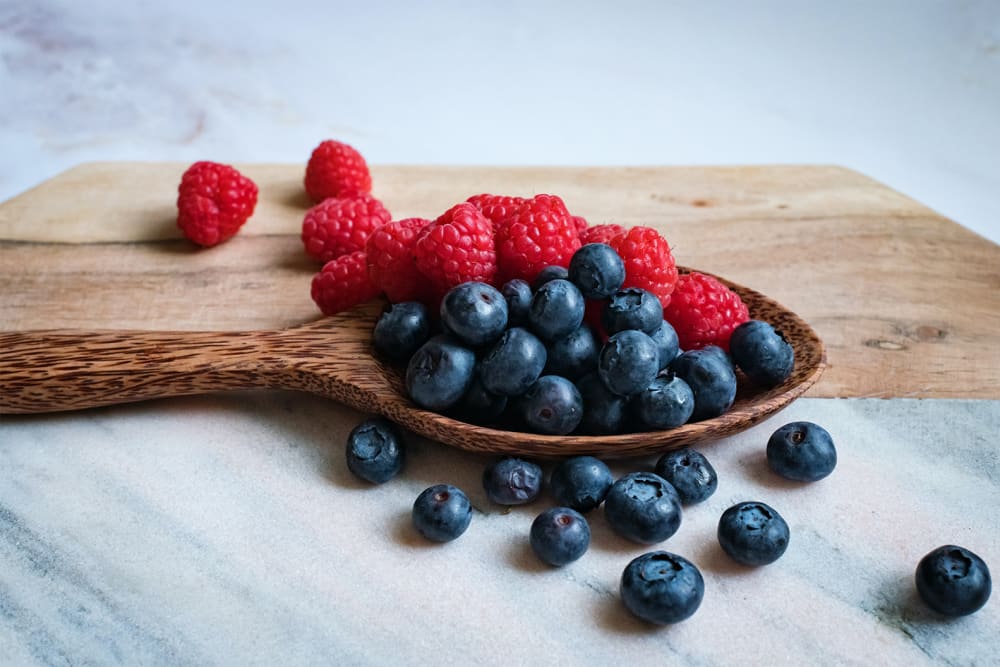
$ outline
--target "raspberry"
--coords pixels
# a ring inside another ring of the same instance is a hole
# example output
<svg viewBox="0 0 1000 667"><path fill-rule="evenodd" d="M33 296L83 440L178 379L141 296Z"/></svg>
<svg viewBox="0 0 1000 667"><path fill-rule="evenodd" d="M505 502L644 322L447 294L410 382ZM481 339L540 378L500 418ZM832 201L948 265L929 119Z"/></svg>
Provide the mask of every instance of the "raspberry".
<svg viewBox="0 0 1000 667"><path fill-rule="evenodd" d="M624 261L626 269L626 277L623 287L637 287L655 294L664 308L668 307L677 279L678 273L668 243L655 229L639 226L630 229L608 240L608 245L615 249Z"/></svg>
<svg viewBox="0 0 1000 667"><path fill-rule="evenodd" d="M522 205L527 200L520 197L483 194L479 194L469 198L467 202L474 204L493 225L494 230Z"/></svg>
<svg viewBox="0 0 1000 667"><path fill-rule="evenodd" d="M329 198L308 210L303 220L301 237L307 254L324 263L343 255L365 249L366 241L373 231L391 220L391 215L384 207L381 202L370 195L364 194L351 199Z"/></svg>
<svg viewBox="0 0 1000 667"><path fill-rule="evenodd" d="M542 269L551 265L567 267L573 254L580 246L580 239L570 215L561 199L555 195L540 194L526 201L504 221L498 227L496 233L496 244L499 284L515 278L520 278L532 283Z"/></svg>
<svg viewBox="0 0 1000 667"><path fill-rule="evenodd" d="M583 245L594 243L607 243L612 238L618 235L625 233L625 228L617 224L601 224L592 226L580 231L580 238Z"/></svg>
<svg viewBox="0 0 1000 667"><path fill-rule="evenodd" d="M339 257L326 263L320 272L313 277L311 288L311 297L325 315L332 315L364 302L378 295L380 290L369 280L366 268L366 253L361 250Z"/></svg>
<svg viewBox="0 0 1000 667"><path fill-rule="evenodd" d="M374 231L367 241L366 247L368 274L372 282L383 291L391 302L396 303L406 301L423 301L426 293L426 282L417 269L413 255L414 244L420 230L430 223L429 219L409 218L402 220L389 222Z"/></svg>
<svg viewBox="0 0 1000 667"><path fill-rule="evenodd" d="M372 183L369 169L363 157L353 148L347 144L327 139L318 145L312 153L307 165L304 182L305 191L313 201L318 202L331 197L348 197L371 192Z"/></svg>
<svg viewBox="0 0 1000 667"><path fill-rule="evenodd" d="M252 214L257 201L258 189L254 182L229 165L205 161L199 161L190 166L184 173L179 186L177 203L178 213L177 224L185 237L202 246L209 247L223 242L234 236Z"/></svg>
<svg viewBox="0 0 1000 667"><path fill-rule="evenodd" d="M575 216L574 214L571 218L576 228L578 235L582 235L589 227L587 220L581 216Z"/></svg>
<svg viewBox="0 0 1000 667"><path fill-rule="evenodd" d="M699 349L711 344L728 351L731 334L736 327L749 319L748 309L738 295L713 277L694 272L679 277L669 305L665 310L665 318L675 327L682 350Z"/></svg>
<svg viewBox="0 0 1000 667"><path fill-rule="evenodd" d="M416 267L430 283L437 296L443 295L450 288L464 282L475 281L490 282L496 271L496 256L494 248L494 237L491 223L472 203L460 203L450 209L420 231L415 242L413 251Z"/></svg>

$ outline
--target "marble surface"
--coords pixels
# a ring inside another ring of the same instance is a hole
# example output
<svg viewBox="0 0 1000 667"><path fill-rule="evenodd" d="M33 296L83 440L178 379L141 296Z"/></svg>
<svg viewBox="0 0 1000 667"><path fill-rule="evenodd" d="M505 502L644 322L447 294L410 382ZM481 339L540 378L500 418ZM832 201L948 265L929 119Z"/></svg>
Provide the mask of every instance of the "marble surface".
<svg viewBox="0 0 1000 667"><path fill-rule="evenodd" d="M362 415L328 401L298 393L255 392L164 401L67 415L0 418L0 661L4 665L124 664L217 665L406 664L663 664L664 660L694 665L801 664L996 664L1000 649L1000 605L995 598L973 616L949 621L925 609L914 595L913 570L922 555L943 543L957 543L973 550L1000 572L1000 457L994 441L1000 429L1000 401L804 399L745 434L703 447L720 474L719 490L706 503L686 509L680 531L661 546L694 560L706 578L705 602L690 620L662 630L631 618L620 602L616 583L627 561L648 550L613 534L600 512L591 515L593 543L582 559L560 570L537 562L526 541L530 522L551 500L507 511L487 501L478 482L486 458L412 438L409 463L401 477L377 488L352 478L344 461L344 436ZM781 511L791 527L790 548L779 562L759 570L738 566L723 555L713 535L722 510L747 498L761 500ZM840 462L833 476L812 485L787 482L769 472L763 455L767 437L777 426L794 419L811 419L827 426L838 443ZM454 483L468 491L476 510L468 533L446 546L427 543L410 528L409 507L421 489L438 482ZM613 464L617 474L653 465L649 459Z"/></svg>

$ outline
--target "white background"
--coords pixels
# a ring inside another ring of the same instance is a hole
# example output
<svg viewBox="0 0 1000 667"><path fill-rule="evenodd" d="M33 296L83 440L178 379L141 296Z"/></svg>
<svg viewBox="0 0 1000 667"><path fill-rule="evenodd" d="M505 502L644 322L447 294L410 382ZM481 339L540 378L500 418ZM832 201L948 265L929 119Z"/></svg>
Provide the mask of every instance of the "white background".
<svg viewBox="0 0 1000 667"><path fill-rule="evenodd" d="M836 163L859 170L927 204L981 234L1000 241L1000 4L997 0L820 2L335 2L312 0L236 3L0 0L0 199L5 199L80 161L115 159L304 162L315 143L329 137L348 141L375 163L549 164L553 165Z"/></svg>

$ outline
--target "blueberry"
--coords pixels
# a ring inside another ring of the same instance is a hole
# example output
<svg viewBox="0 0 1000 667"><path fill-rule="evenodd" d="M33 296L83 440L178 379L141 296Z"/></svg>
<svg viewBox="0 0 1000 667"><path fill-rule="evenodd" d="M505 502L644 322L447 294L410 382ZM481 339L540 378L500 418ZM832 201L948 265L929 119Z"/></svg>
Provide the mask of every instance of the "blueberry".
<svg viewBox="0 0 1000 667"><path fill-rule="evenodd" d="M772 563L782 556L788 546L789 538L789 529L787 524L777 511L762 502L744 502L733 506L726 510L720 518L717 535L720 545L727 554L741 564L753 566L766 565Z"/></svg>
<svg viewBox="0 0 1000 667"><path fill-rule="evenodd" d="M704 580L698 568L684 557L664 551L656 551L644 554L634 559L626 567L620 580L620 595L625 606L637 617L648 622L663 625L677 623L692 616L700 605L704 594Z"/></svg>
<svg viewBox="0 0 1000 667"><path fill-rule="evenodd" d="M765 388L771 388L781 384L790 376L794 365L794 350L781 334L768 323L757 320L750 320L740 325L733 331L730 341L730 352L735 363L753 383Z"/></svg>
<svg viewBox="0 0 1000 667"><path fill-rule="evenodd" d="M544 511L535 518L530 528L530 545L537 556L547 564L559 567L579 559L587 550L590 540L590 528L585 518L579 512L567 507L556 507Z"/></svg>
<svg viewBox="0 0 1000 667"><path fill-rule="evenodd" d="M611 392L600 378L597 373L593 372L578 380L576 384L583 400L584 412L578 429L583 433L599 435L604 434L615 434L621 431L626 411L627 399Z"/></svg>
<svg viewBox="0 0 1000 667"><path fill-rule="evenodd" d="M541 468L536 464L522 459L511 457L507 457L494 462L485 469L483 475L483 485L488 498L495 503L503 505L520 505L534 501L541 492L543 476Z"/></svg>
<svg viewBox="0 0 1000 667"><path fill-rule="evenodd" d="M728 410L734 402L737 386L735 373L726 353L716 346L708 346L702 349L684 352L674 359L668 367L676 375L682 379L690 386L695 398L695 407L690 420L698 421L719 416Z"/></svg>
<svg viewBox="0 0 1000 667"><path fill-rule="evenodd" d="M649 386L633 396L631 400L632 410L644 427L651 429L670 429L685 424L694 410L694 396L689 386L681 379L668 372L666 375L656 377Z"/></svg>
<svg viewBox="0 0 1000 667"><path fill-rule="evenodd" d="M466 282L454 287L448 291L441 303L440 312L442 322L454 336L469 346L478 347L496 340L507 327L508 309L506 300L498 290L490 285L480 282Z"/></svg>
<svg viewBox="0 0 1000 667"><path fill-rule="evenodd" d="M554 470L550 478L549 487L551 493L558 503L584 513L591 511L600 505L613 483L613 478L608 466L598 459L591 456L577 456L563 460Z"/></svg>
<svg viewBox="0 0 1000 667"><path fill-rule="evenodd" d="M916 588L922 600L935 611L948 616L963 616L973 613L985 605L991 594L991 577L988 567L978 555L964 548L952 545L944 545L932 551L922 558L917 567L915 575Z"/></svg>
<svg viewBox="0 0 1000 667"><path fill-rule="evenodd" d="M567 379L557 375L546 375L541 377L525 394L520 404L525 424L533 432L550 435L565 435L572 432L580 423L583 413L582 397L574 384Z"/></svg>
<svg viewBox="0 0 1000 667"><path fill-rule="evenodd" d="M659 360L657 347L650 337L641 331L627 330L612 335L600 352L598 364L598 373L609 390L621 396L629 396L647 387L657 375Z"/></svg>
<svg viewBox="0 0 1000 667"><path fill-rule="evenodd" d="M410 359L407 369L405 383L410 398L419 406L430 410L439 411L449 408L457 402L467 390L472 381L475 364L475 354L448 336L440 335L431 339L417 350Z"/></svg>
<svg viewBox="0 0 1000 667"><path fill-rule="evenodd" d="M684 505L700 503L710 497L716 490L718 483L717 475L714 469L705 456L689 447L665 453L658 461L654 471L673 485Z"/></svg>
<svg viewBox="0 0 1000 667"><path fill-rule="evenodd" d="M542 285L533 295L529 312L529 322L532 329L540 338L550 341L567 336L579 327L583 321L585 306L582 294L570 281L562 279L555 279Z"/></svg>
<svg viewBox="0 0 1000 667"><path fill-rule="evenodd" d="M835 468L837 461L837 453L831 436L825 429L811 422L802 421L787 424L775 431L769 439L766 450L767 461L771 469L780 476L797 481L810 482L819 480L829 475Z"/></svg>
<svg viewBox="0 0 1000 667"><path fill-rule="evenodd" d="M671 324L666 320L662 320L658 328L650 335L657 346L659 357L659 370L664 370L679 353L679 341L675 330Z"/></svg>
<svg viewBox="0 0 1000 667"><path fill-rule="evenodd" d="M536 382L543 370L547 360L547 354L544 344L536 337L524 328L516 327L507 330L486 354L481 361L480 372L483 385L486 390L497 395L512 396L523 394Z"/></svg>
<svg viewBox="0 0 1000 667"><path fill-rule="evenodd" d="M605 516L613 529L625 538L641 544L650 544L665 540L674 534L681 524L681 507L678 494L668 482L658 475L648 472L633 472L616 481L607 494L604 505Z"/></svg>
<svg viewBox="0 0 1000 667"><path fill-rule="evenodd" d="M620 256L609 245L601 243L586 244L576 251L571 259L569 267L569 278L580 290L585 297L595 299L606 298L620 289L625 279L625 266Z"/></svg>
<svg viewBox="0 0 1000 667"><path fill-rule="evenodd" d="M559 279L564 280L568 279L568 272L566 268L558 265L553 265L543 268L537 275L531 286L534 292L550 281Z"/></svg>
<svg viewBox="0 0 1000 667"><path fill-rule="evenodd" d="M470 386L457 404L452 409L453 416L462 421L480 424L490 423L500 417L507 405L507 397L494 394L486 390L482 383L478 366Z"/></svg>
<svg viewBox="0 0 1000 667"><path fill-rule="evenodd" d="M527 326L532 292L530 285L522 279L512 279L502 286L501 291L506 301L508 308L508 327Z"/></svg>
<svg viewBox="0 0 1000 667"><path fill-rule="evenodd" d="M587 373L596 369L600 347L595 336L589 326L583 324L567 336L551 342L547 345L547 362L544 372L548 374L559 375L574 381Z"/></svg>
<svg viewBox="0 0 1000 667"><path fill-rule="evenodd" d="M471 521L471 504L465 493L457 487L445 484L438 484L425 489L415 500L412 511L412 522L417 531L427 539L438 542L445 542L453 540L465 532Z"/></svg>
<svg viewBox="0 0 1000 667"><path fill-rule="evenodd" d="M396 304L390 304L380 316L375 326L373 334L373 346L376 353L392 362L406 363L414 352L430 338L430 323L426 307L418 302L401 302Z"/></svg>
<svg viewBox="0 0 1000 667"><path fill-rule="evenodd" d="M348 470L358 477L375 484L384 483L399 473L403 466L405 456L403 439L394 424L383 418L372 418L362 422L351 431L347 439L346 456Z"/></svg>
<svg viewBox="0 0 1000 667"><path fill-rule="evenodd" d="M663 320L663 308L658 298L650 292L638 288L630 287L617 292L608 299L604 306L602 313L602 323L609 335L625 330L634 329L650 334L656 332Z"/></svg>

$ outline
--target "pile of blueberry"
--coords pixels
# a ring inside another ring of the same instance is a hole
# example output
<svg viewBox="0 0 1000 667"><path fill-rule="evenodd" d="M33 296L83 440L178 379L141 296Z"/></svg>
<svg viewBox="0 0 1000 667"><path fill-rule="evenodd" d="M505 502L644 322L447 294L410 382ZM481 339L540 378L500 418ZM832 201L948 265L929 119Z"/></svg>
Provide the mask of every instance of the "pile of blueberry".
<svg viewBox="0 0 1000 667"><path fill-rule="evenodd" d="M702 454L689 448L665 453L652 471L634 471L615 480L607 465L594 457L578 456L559 461L548 480L548 491L558 505L536 515L527 538L538 559L557 568L581 558L589 547L591 532L586 515L603 505L603 515L609 526L622 537L641 545L653 545L674 536L681 524L682 507L702 502L715 492L718 482L715 470ZM704 580L696 565L682 556L665 551L654 551L638 556L625 567L620 580L620 596L627 609L640 618L655 624L672 624L690 617L699 607L704 594ZM932 551L917 565L916 588L929 607L949 616L969 614L983 606L991 593L989 569L979 557L963 548L949 545ZM775 562L786 552L790 537L789 527L777 510L761 501L740 502L726 510L718 521L717 538L723 551L740 564L762 567ZM833 439L824 428L809 422L793 422L779 428L769 439L766 450L767 463L775 473L792 480L811 482L826 478L838 463ZM373 483L384 483L402 470L404 454L403 439L394 424L377 417L361 424L348 436L347 465L354 474ZM424 489L412 506L412 523L417 532L433 542L448 542L461 536L471 524L472 505L463 490L445 483ZM488 499L504 506L524 505L540 498L545 475L537 463L509 456L493 462L485 469L482 481Z"/></svg>
<svg viewBox="0 0 1000 667"><path fill-rule="evenodd" d="M415 405L473 423L500 423L509 428L551 435L620 433L626 430L662 430L718 416L731 408L738 388L734 361L754 383L770 389L789 377L794 363L793 347L767 323L751 319L732 333L731 356L716 346L681 352L674 328L664 318L659 299L649 291L623 287L626 271L621 257L606 243L585 244L574 254L568 267L547 267L531 285L517 278L498 289L483 282L466 282L451 289L440 302L440 333L432 336L431 316L420 302L393 303L376 323L372 342L377 355L406 366L405 387ZM588 301L600 306L600 335L584 322Z"/></svg>

